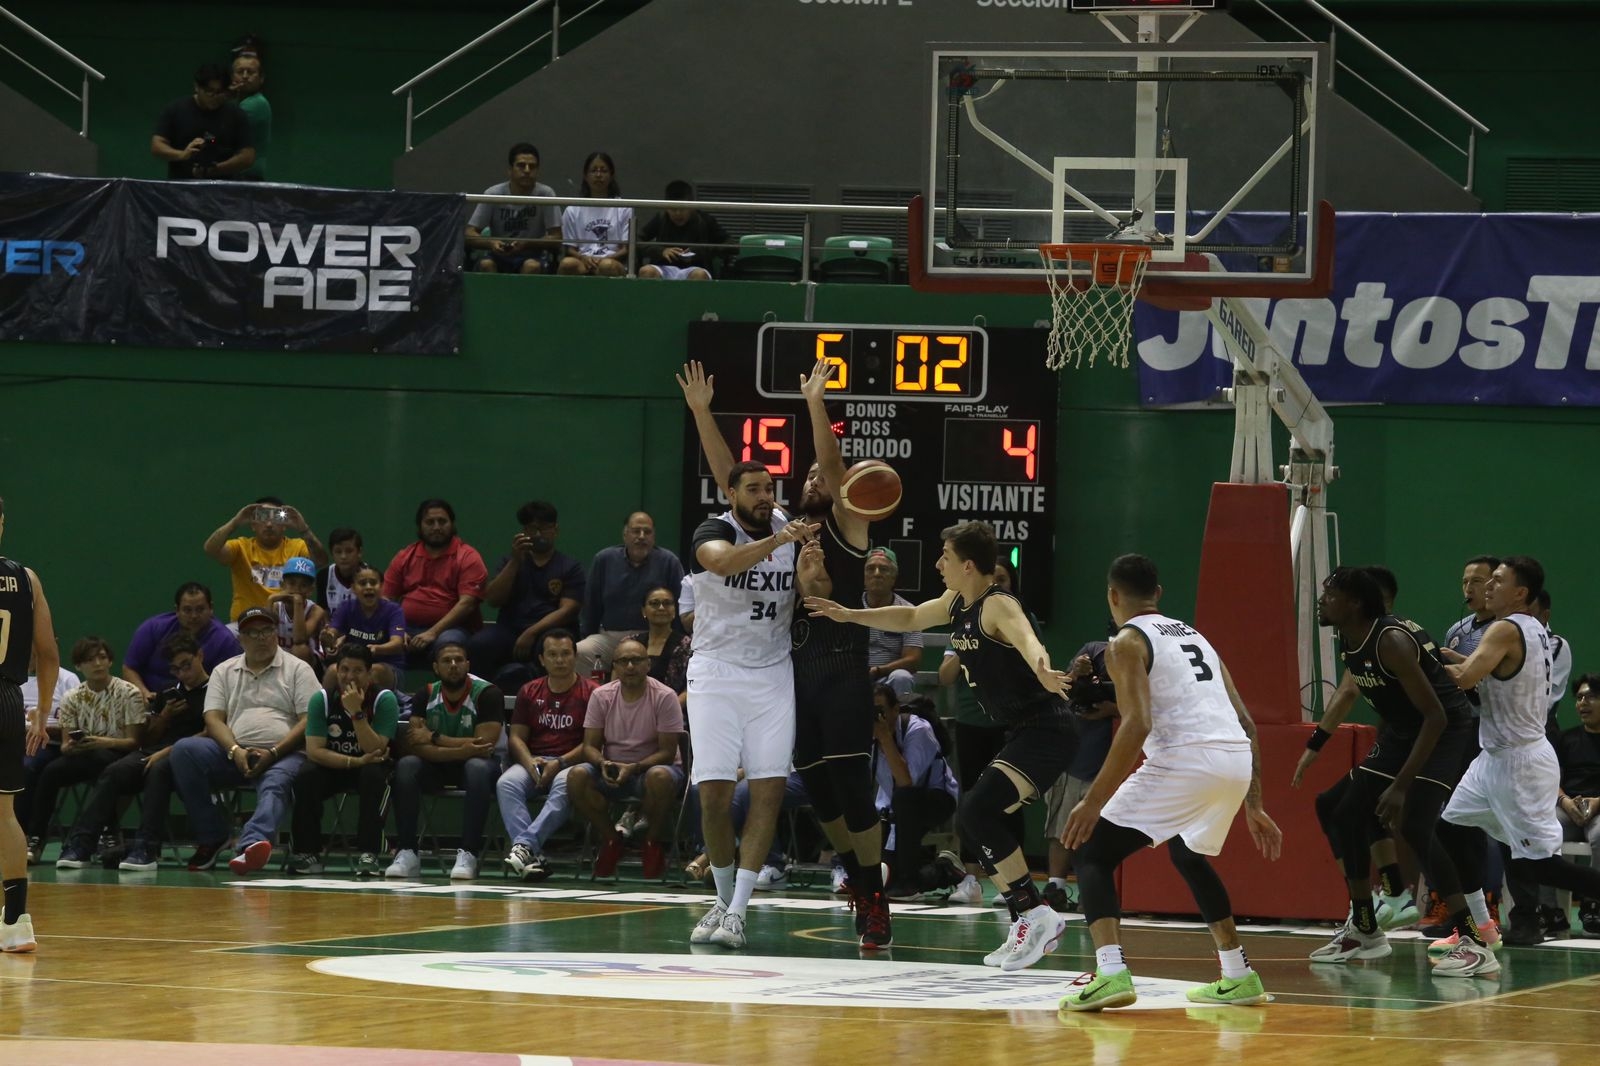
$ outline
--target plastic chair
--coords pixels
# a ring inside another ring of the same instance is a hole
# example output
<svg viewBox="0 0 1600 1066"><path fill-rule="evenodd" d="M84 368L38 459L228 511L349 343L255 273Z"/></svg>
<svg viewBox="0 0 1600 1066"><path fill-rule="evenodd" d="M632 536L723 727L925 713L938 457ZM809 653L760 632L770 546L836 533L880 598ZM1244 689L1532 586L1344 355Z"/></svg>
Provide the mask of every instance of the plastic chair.
<svg viewBox="0 0 1600 1066"><path fill-rule="evenodd" d="M789 234L767 233L743 235L740 239L740 251L728 270L731 279L791 282L800 281L802 274L801 236Z"/></svg>
<svg viewBox="0 0 1600 1066"><path fill-rule="evenodd" d="M836 283L887 284L893 277L892 242L888 237L874 236L837 236L826 239L816 273L817 280Z"/></svg>

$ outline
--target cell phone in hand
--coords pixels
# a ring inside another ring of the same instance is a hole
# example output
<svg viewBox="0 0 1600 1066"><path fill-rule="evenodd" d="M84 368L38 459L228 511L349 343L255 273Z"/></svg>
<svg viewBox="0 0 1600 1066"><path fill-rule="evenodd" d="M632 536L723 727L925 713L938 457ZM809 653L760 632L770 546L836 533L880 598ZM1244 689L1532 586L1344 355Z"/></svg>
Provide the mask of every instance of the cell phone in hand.
<svg viewBox="0 0 1600 1066"><path fill-rule="evenodd" d="M68 737L72 742L77 743L84 741L87 735L83 729L75 729L68 732Z"/></svg>
<svg viewBox="0 0 1600 1066"><path fill-rule="evenodd" d="M620 765L613 763L607 763L602 770L607 780L616 781L620 778Z"/></svg>
<svg viewBox="0 0 1600 1066"><path fill-rule="evenodd" d="M256 767L261 760L263 756L261 752L254 750L249 750L247 753L247 769L252 770Z"/></svg>

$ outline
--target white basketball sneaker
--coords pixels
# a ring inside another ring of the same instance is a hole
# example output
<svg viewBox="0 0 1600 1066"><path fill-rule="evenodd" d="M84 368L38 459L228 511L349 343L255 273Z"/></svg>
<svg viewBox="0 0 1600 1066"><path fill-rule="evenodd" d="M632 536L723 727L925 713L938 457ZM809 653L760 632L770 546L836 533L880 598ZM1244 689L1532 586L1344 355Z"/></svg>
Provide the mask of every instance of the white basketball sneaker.
<svg viewBox="0 0 1600 1066"><path fill-rule="evenodd" d="M1031 966L1056 947L1066 929L1066 920L1047 904L1042 904L1029 910L1019 918L1010 950L1000 963L1001 970L1011 972Z"/></svg>
<svg viewBox="0 0 1600 1066"><path fill-rule="evenodd" d="M741 949L746 946L745 923L744 917L728 911L723 917L719 926L709 937L709 942L728 949Z"/></svg>
<svg viewBox="0 0 1600 1066"><path fill-rule="evenodd" d="M720 927L724 916L728 913L727 908L719 899L714 905L696 924L690 934L690 944L703 944L710 943L712 936Z"/></svg>
<svg viewBox="0 0 1600 1066"><path fill-rule="evenodd" d="M21 914L14 924L0 924L0 952L9 953L31 953L37 950L36 939L30 914Z"/></svg>
<svg viewBox="0 0 1600 1066"><path fill-rule="evenodd" d="M986 956L983 961L983 965L998 967L1010 953L1017 934L1017 928L1021 920L1010 922L1006 936L1001 945Z"/></svg>

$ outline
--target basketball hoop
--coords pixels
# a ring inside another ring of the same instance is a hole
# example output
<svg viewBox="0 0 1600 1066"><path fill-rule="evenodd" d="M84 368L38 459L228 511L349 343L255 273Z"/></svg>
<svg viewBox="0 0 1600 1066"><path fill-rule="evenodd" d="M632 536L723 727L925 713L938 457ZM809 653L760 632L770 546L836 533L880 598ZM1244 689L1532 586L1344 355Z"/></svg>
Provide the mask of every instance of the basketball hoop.
<svg viewBox="0 0 1600 1066"><path fill-rule="evenodd" d="M1052 301L1052 323L1047 345L1047 367L1058 370L1067 365L1080 366L1085 350L1091 367L1102 351L1113 365L1127 367L1132 312L1153 252L1144 245L1112 243L1077 243L1073 244L1040 244L1039 250Z"/></svg>

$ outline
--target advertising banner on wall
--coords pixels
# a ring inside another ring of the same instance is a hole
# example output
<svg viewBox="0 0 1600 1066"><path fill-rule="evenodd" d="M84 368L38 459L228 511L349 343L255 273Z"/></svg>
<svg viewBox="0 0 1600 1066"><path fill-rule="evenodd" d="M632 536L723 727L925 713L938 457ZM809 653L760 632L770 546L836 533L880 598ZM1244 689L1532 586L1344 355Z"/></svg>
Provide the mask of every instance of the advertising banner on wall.
<svg viewBox="0 0 1600 1066"><path fill-rule="evenodd" d="M1335 282L1327 299L1247 300L1322 402L1563 406L1600 406L1600 214L1382 214L1348 213L1338 216ZM1153 406L1207 401L1232 379L1227 355L1202 312L1167 312L1140 303L1134 321L1142 401ZM1229 220L1244 234L1282 224L1256 215Z"/></svg>
<svg viewBox="0 0 1600 1066"><path fill-rule="evenodd" d="M459 350L463 314L461 274L467 205L460 195L358 191L258 183L102 180L0 174L0 339L258 350L448 354Z"/></svg>

